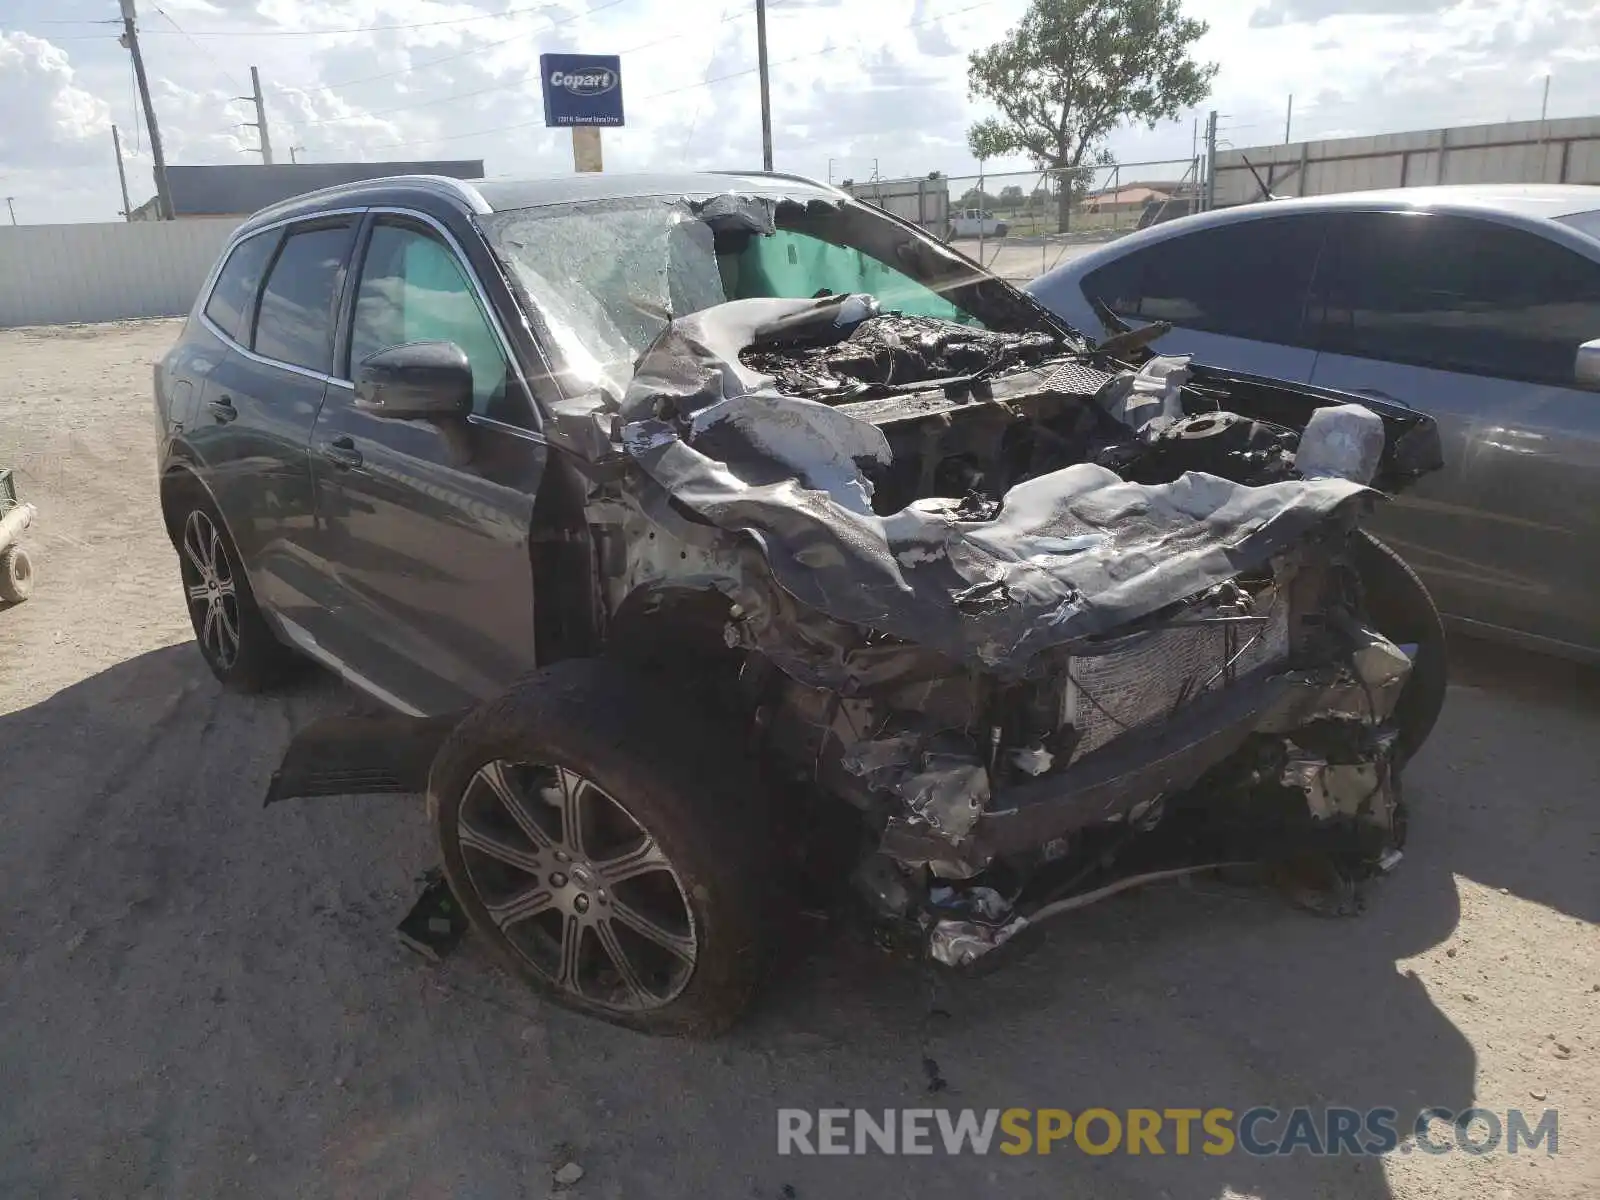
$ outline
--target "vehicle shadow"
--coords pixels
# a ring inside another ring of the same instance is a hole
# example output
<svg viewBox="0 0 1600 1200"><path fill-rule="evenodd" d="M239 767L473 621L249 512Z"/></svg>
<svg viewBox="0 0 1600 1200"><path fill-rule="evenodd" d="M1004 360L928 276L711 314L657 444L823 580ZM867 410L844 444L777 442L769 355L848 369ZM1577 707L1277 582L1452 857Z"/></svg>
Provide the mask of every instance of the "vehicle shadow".
<svg viewBox="0 0 1600 1200"><path fill-rule="evenodd" d="M570 1157L586 1167L585 1187L603 1196L1221 1196L1387 1198L1393 1193L1377 1160L1208 1156L1162 1135L1164 1154L1090 1156L1064 1141L1049 1156L805 1157L777 1155L779 1108L1110 1108L1393 1107L1403 1132L1421 1107L1467 1108L1477 1065L1473 1047L1398 962L1446 941L1460 919L1456 874L1594 920L1585 838L1591 826L1573 805L1511 785L1518 773L1575 787L1593 767L1594 709L1508 676L1462 668L1437 732L1408 774L1413 823L1406 859L1355 919L1317 919L1270 894L1203 881L1139 891L1057 919L1035 951L976 980L890 958L850 930L824 928L792 945L757 1012L724 1040L707 1044L641 1037L549 1006L499 969L473 940L439 966L400 949L392 933L434 856L416 797L343 798L260 807L268 779L292 731L353 699L318 674L271 698L222 694L187 643L132 658L0 720L0 771L10 797L1 847L0 1070L15 1083L0 1102L0 1194L222 1193L544 1195L550 1171Z"/></svg>
<svg viewBox="0 0 1600 1200"><path fill-rule="evenodd" d="M1600 841L1596 837L1595 797L1600 796L1600 757L1593 749L1600 734L1600 668L1542 656L1478 640L1452 636L1450 645L1452 685L1440 727L1419 765L1426 785L1435 792L1441 818L1438 835L1452 870L1488 887L1498 888L1588 922L1600 922Z"/></svg>

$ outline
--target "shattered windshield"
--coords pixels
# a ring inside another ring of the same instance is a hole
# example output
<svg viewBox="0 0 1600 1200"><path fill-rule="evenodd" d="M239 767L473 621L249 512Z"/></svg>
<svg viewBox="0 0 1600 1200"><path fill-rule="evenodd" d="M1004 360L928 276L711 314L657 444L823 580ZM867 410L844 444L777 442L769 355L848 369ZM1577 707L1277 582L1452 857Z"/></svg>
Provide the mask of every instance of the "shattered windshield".
<svg viewBox="0 0 1600 1200"><path fill-rule="evenodd" d="M637 360L672 319L734 300L757 298L797 299L865 292L877 298L883 310L983 327L978 315L949 298L951 283L936 276L923 245L894 224L823 200L802 203L725 195L699 200L671 197L636 198L505 211L484 219L492 244L544 320L567 369L588 385L626 386ZM877 255L860 245L865 234L884 241Z"/></svg>

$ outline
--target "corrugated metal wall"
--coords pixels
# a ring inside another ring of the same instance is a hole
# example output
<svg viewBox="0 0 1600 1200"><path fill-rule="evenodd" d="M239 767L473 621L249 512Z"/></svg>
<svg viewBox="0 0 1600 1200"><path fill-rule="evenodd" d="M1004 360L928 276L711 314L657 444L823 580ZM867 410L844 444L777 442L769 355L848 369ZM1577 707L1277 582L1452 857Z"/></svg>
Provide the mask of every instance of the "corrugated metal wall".
<svg viewBox="0 0 1600 1200"><path fill-rule="evenodd" d="M1546 121L1519 122L1244 148L1217 152L1215 175L1215 206L1224 207L1262 199L1258 175L1276 195L1304 196L1407 186L1473 183L1565 183L1600 184L1600 120L1599 116Z"/></svg>
<svg viewBox="0 0 1600 1200"><path fill-rule="evenodd" d="M949 198L948 181L942 177L936 179L918 178L875 180L851 184L844 189L860 200L881 208L899 217L942 235L948 223Z"/></svg>
<svg viewBox="0 0 1600 1200"><path fill-rule="evenodd" d="M168 222L0 226L0 327L182 315L189 311L202 282L238 221L231 218L210 218Z"/></svg>

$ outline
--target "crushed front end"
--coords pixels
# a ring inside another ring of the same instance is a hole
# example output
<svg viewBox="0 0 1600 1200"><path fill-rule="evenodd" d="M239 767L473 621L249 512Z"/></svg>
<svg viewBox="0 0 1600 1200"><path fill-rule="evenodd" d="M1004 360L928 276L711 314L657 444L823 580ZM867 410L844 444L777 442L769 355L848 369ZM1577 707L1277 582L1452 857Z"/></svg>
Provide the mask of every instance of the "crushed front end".
<svg viewBox="0 0 1600 1200"><path fill-rule="evenodd" d="M1203 371L1182 360L1093 351L1029 310L989 326L882 311L872 295L730 300L672 320L641 355L625 392L558 413L551 438L581 459L602 620L611 645L673 646L719 682L719 695L794 805L846 803L858 817L851 878L879 916L945 963L967 965L1033 922L1134 881L1222 863L1318 861L1327 871L1318 896L1339 912L1352 882L1393 865L1405 833L1396 709L1417 652L1375 629L1353 553L1370 506L1438 464L1438 439L1429 418L1294 386Z"/></svg>

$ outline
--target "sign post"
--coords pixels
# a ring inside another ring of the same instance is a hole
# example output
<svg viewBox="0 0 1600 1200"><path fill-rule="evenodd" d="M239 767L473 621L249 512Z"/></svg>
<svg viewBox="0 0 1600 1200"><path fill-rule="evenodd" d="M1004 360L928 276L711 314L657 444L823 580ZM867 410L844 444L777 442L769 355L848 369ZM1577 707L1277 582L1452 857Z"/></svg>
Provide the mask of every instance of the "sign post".
<svg viewBox="0 0 1600 1200"><path fill-rule="evenodd" d="M625 124L620 73L620 56L610 55L544 54L539 57L546 127L571 128L575 171L598 172L603 169L601 130L605 126L621 127Z"/></svg>

